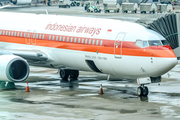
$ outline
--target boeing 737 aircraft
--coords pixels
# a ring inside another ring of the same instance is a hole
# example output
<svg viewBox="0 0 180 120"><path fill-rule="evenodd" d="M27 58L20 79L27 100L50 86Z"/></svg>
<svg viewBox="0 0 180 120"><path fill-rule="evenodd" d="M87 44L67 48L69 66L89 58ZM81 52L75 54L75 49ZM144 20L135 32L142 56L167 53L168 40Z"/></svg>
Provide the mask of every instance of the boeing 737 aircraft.
<svg viewBox="0 0 180 120"><path fill-rule="evenodd" d="M138 87L137 92L139 96L148 96L148 88L144 85L153 82L161 82L161 75L172 69L177 63L177 59L172 49L164 37L154 31L148 29L138 24L111 19L92 18L68 16L31 14L21 13L16 13L0 12L1 19L0 20L0 81L9 82L20 82L24 81L28 78L30 70L29 69L29 65L59 69L61 78L66 80L70 77L71 78L77 79L80 71L89 71L119 76L119 79L136 79L140 87Z"/></svg>

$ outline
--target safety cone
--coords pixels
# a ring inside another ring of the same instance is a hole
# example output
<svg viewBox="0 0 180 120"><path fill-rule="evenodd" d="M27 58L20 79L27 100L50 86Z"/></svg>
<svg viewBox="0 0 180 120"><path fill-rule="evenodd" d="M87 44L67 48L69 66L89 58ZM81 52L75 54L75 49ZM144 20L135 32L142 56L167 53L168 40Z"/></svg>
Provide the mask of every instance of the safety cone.
<svg viewBox="0 0 180 120"><path fill-rule="evenodd" d="M100 89L99 94L103 94L102 84L100 84Z"/></svg>
<svg viewBox="0 0 180 120"><path fill-rule="evenodd" d="M28 83L27 81L26 92L30 92Z"/></svg>

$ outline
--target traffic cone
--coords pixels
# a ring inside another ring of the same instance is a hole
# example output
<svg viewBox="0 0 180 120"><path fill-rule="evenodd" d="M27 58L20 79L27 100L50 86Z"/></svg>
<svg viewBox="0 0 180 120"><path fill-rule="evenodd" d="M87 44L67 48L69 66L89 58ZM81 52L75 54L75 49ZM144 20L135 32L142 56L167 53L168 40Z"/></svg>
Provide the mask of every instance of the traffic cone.
<svg viewBox="0 0 180 120"><path fill-rule="evenodd" d="M30 92L28 83L27 81L26 92Z"/></svg>
<svg viewBox="0 0 180 120"><path fill-rule="evenodd" d="M103 94L102 84L100 84L100 89L99 94Z"/></svg>

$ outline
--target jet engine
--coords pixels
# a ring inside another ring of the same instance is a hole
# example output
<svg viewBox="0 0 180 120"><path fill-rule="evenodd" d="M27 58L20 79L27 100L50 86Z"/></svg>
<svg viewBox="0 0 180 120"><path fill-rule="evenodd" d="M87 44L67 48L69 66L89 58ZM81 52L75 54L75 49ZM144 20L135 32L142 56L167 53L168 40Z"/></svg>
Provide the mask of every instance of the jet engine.
<svg viewBox="0 0 180 120"><path fill-rule="evenodd" d="M25 80L26 80L29 75L29 66L27 62L22 58L18 56L12 55L0 55L0 81L13 82L21 82Z"/></svg>
<svg viewBox="0 0 180 120"><path fill-rule="evenodd" d="M33 0L9 0L15 5L30 5L32 1Z"/></svg>

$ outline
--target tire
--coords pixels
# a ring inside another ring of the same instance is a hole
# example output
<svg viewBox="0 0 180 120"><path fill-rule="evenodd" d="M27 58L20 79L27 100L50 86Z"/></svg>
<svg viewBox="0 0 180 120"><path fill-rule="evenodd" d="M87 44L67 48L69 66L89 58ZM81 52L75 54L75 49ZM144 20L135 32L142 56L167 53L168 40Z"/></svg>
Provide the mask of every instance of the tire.
<svg viewBox="0 0 180 120"><path fill-rule="evenodd" d="M87 9L87 12L90 12L90 9Z"/></svg>
<svg viewBox="0 0 180 120"><path fill-rule="evenodd" d="M96 8L94 11L96 14L98 12Z"/></svg>
<svg viewBox="0 0 180 120"><path fill-rule="evenodd" d="M119 10L117 10L117 13L119 13Z"/></svg>
<svg viewBox="0 0 180 120"><path fill-rule="evenodd" d="M15 86L14 82L8 82L7 84L7 88L15 88Z"/></svg>
<svg viewBox="0 0 180 120"><path fill-rule="evenodd" d="M145 96L147 96L149 92L148 88L145 86L143 89L142 95Z"/></svg>
<svg viewBox="0 0 180 120"><path fill-rule="evenodd" d="M51 6L51 2L48 2L48 6Z"/></svg>
<svg viewBox="0 0 180 120"><path fill-rule="evenodd" d="M78 4L77 2L77 6L80 6L79 2Z"/></svg>
<svg viewBox="0 0 180 120"><path fill-rule="evenodd" d="M70 70L61 69L60 72L60 76L63 80L67 80L70 74Z"/></svg>
<svg viewBox="0 0 180 120"><path fill-rule="evenodd" d="M77 70L71 70L70 74L70 78L73 79L77 79L79 75L79 71Z"/></svg>
<svg viewBox="0 0 180 120"><path fill-rule="evenodd" d="M142 96L143 92L143 88L142 87L138 87L137 90L137 94L138 96Z"/></svg>

